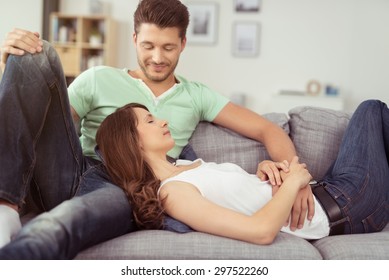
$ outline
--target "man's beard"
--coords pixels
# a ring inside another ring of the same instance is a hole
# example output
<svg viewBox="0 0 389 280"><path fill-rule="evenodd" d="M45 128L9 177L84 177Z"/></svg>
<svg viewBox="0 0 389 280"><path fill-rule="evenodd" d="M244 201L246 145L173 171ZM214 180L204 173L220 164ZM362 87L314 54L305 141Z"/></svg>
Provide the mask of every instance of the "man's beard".
<svg viewBox="0 0 389 280"><path fill-rule="evenodd" d="M146 77L148 79L154 82L162 82L166 80L172 73L174 73L176 67L178 63L178 59L177 62L175 64L170 67L169 66L169 71L161 76L159 75L153 75L149 73L147 68L143 62L142 64L138 57L138 64L140 67L143 73Z"/></svg>

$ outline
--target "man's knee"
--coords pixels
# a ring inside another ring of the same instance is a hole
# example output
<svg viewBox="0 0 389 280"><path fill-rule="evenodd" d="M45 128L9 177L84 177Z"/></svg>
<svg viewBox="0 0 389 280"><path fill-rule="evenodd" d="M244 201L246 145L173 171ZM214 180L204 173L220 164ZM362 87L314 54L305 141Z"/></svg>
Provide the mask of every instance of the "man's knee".
<svg viewBox="0 0 389 280"><path fill-rule="evenodd" d="M370 110L374 111L378 108L379 108L386 105L382 102L383 101L373 99L369 99L362 102L359 107L364 109L365 110Z"/></svg>
<svg viewBox="0 0 389 280"><path fill-rule="evenodd" d="M43 41L43 51L40 53L44 54L51 59L59 60L58 59L58 55L54 47L48 42L44 40Z"/></svg>
<svg viewBox="0 0 389 280"><path fill-rule="evenodd" d="M7 69L9 65L9 64L16 63L16 64L21 66L22 69L28 68L35 64L41 67L45 65L49 65L55 63L59 63L59 59L55 49L51 44L46 41L43 41L43 48L41 52L32 54L28 53L26 53L23 55L10 55L7 61Z"/></svg>

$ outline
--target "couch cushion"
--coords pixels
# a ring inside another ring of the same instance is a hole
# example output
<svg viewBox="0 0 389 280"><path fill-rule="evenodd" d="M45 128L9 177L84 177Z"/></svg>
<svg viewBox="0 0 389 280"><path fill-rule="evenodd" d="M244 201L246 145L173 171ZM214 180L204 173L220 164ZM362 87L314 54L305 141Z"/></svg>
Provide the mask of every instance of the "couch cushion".
<svg viewBox="0 0 389 280"><path fill-rule="evenodd" d="M297 107L289 111L290 121L289 119L290 136L296 148L300 161L306 163L309 171L315 179L321 179L324 175L332 163L336 158L343 135L350 118L350 114L344 112L321 108L309 107Z"/></svg>
<svg viewBox="0 0 389 280"><path fill-rule="evenodd" d="M221 163L224 162L231 162L239 165L249 173L255 173L259 162L265 159L270 159L264 145L254 140L242 136L228 129L206 122L201 122L197 127L190 141L190 142L198 157L202 158L204 161ZM263 116L280 126L287 133L289 133L288 116L281 113L270 113Z"/></svg>
<svg viewBox="0 0 389 280"><path fill-rule="evenodd" d="M273 244L261 246L231 239L198 232L188 233L182 234L158 230L148 230L135 232L113 239L85 250L77 255L76 259L113 259L117 260L126 259L203 259L267 259L323 259L315 247L303 239L284 233L280 233Z"/></svg>
<svg viewBox="0 0 389 280"><path fill-rule="evenodd" d="M382 232L365 234L344 235L327 237L313 242L312 243L320 252L324 259L338 259L349 260L356 259L361 260L370 259L375 260L380 259L385 260L389 260L389 223Z"/></svg>

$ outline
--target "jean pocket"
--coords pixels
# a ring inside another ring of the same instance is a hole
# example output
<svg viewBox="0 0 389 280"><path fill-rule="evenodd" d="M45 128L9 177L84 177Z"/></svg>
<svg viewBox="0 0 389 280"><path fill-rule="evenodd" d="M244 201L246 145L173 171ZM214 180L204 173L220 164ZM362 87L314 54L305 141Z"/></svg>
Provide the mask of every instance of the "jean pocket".
<svg viewBox="0 0 389 280"><path fill-rule="evenodd" d="M380 231L387 225L388 221L388 217L386 209L385 202L382 202L378 208L371 214L364 219L362 221L366 233L372 232L376 232Z"/></svg>

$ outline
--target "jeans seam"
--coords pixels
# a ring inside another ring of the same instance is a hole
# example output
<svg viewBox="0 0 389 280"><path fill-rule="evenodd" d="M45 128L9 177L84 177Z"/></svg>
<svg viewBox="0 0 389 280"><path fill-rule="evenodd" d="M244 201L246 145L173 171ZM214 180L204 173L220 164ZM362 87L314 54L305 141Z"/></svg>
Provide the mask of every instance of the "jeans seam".
<svg viewBox="0 0 389 280"><path fill-rule="evenodd" d="M63 117L66 128L66 132L68 140L68 141L70 144L72 150L73 156L77 163L80 169L81 169L81 162L76 152L76 148L74 145L73 141L71 141L70 133L71 127L70 123L69 125L69 120L64 116L64 112L65 108L64 107L63 96L60 94L59 94L59 90L58 83L53 82L53 84L49 86L51 90L54 86L57 90L57 93L59 96L60 103L61 105L62 117Z"/></svg>
<svg viewBox="0 0 389 280"><path fill-rule="evenodd" d="M81 186L85 178L88 174L92 173L96 170L100 170L99 169L98 167L103 165L102 163L98 163L98 164L93 165L88 168L87 169L85 172L84 171L80 177L78 185L76 190L74 196L78 196L80 190L80 186Z"/></svg>
<svg viewBox="0 0 389 280"><path fill-rule="evenodd" d="M33 173L36 162L36 144L42 132L45 122L43 121L44 119L45 120L50 106L51 100L51 94L49 100L46 105L45 108L44 118L42 121L35 137L33 140L33 151L34 151L32 160L28 170L23 176L22 199L21 197L21 199L18 204L19 204L19 207L22 207L25 202L26 195L27 185L29 182L31 185L32 176L33 178ZM42 197L39 196L39 199L42 200ZM44 205L41 206L44 207Z"/></svg>

